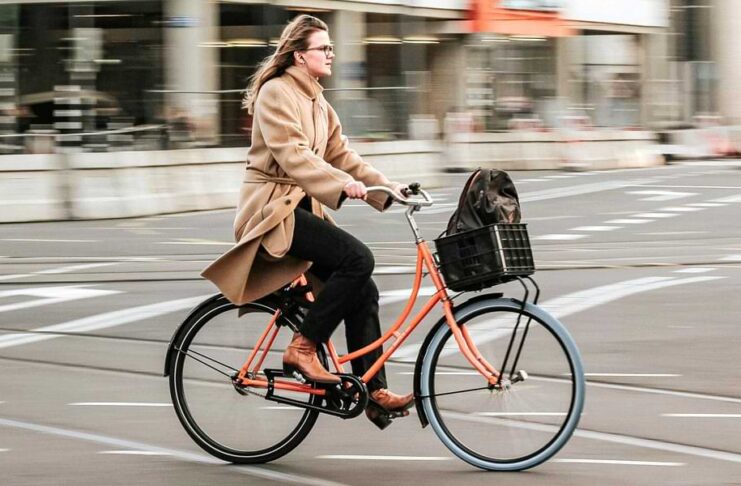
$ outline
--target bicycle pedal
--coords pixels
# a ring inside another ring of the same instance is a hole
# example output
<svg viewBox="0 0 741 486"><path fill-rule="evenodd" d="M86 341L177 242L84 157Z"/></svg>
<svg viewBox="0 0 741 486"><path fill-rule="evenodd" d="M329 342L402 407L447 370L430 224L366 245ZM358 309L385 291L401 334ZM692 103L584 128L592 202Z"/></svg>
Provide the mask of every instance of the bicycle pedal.
<svg viewBox="0 0 741 486"><path fill-rule="evenodd" d="M306 384L307 382L306 378L298 371L293 371L292 375L295 380L302 384Z"/></svg>

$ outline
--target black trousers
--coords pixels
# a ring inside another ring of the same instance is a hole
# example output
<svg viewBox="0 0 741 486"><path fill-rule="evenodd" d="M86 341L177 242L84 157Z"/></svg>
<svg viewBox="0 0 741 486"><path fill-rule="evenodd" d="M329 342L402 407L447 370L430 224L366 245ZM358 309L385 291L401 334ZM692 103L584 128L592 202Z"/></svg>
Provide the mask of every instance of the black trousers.
<svg viewBox="0 0 741 486"><path fill-rule="evenodd" d="M378 339L381 335L379 316L379 292L371 277L374 266L373 254L363 243L347 232L316 216L301 207L295 209L295 225L293 239L287 254L314 263L309 271L324 282L324 287L306 316L300 331L306 337L318 343L325 343L344 319L347 344L349 352L357 350ZM351 361L353 374L362 376L382 353L382 346L374 351ZM387 387L384 368L366 384L370 391Z"/></svg>

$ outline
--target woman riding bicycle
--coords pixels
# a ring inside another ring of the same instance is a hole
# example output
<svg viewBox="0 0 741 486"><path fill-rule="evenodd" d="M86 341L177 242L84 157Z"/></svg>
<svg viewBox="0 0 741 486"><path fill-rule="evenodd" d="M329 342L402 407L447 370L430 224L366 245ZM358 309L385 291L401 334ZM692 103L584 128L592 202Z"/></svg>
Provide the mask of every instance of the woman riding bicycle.
<svg viewBox="0 0 741 486"><path fill-rule="evenodd" d="M244 105L253 116L252 143L247 156L246 169L234 224L236 245L204 270L202 275L213 282L231 302L240 305L260 298L278 290L307 270L323 283L323 287L283 356L283 366L287 375L325 384L339 384L341 379L324 368L317 357L317 346L327 341L341 321L345 322L348 349L352 352L370 344L381 336L377 287L371 278L374 262L372 253L362 242L333 224L331 218L324 213L323 205L337 211L346 198L364 200L379 211L385 210L393 201L381 193L367 194L366 185L385 185L402 198L407 186L389 180L349 148L336 113L323 97L318 78L329 76L334 55L326 23L312 16L300 15L284 28L275 52L263 62L251 80ZM383 368L367 384L371 398L387 410L401 412L411 407L414 399L412 394L401 396L388 391L385 374ZM351 362L353 373L361 377L384 351L380 347Z"/></svg>

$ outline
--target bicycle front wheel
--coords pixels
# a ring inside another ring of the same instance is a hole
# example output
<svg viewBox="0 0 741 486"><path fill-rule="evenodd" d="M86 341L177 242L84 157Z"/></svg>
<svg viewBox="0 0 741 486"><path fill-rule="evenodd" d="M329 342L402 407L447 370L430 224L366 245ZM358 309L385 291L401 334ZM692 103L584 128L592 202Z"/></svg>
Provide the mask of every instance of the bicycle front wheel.
<svg viewBox="0 0 741 486"><path fill-rule="evenodd" d="M318 413L301 407L286 405L264 399L266 389L262 387L244 388L235 387L231 379L238 372L278 309L268 302L257 302L238 307L221 298L211 303L185 324L177 339L170 371L170 392L177 415L187 432L196 443L212 455L232 463L263 463L277 459L294 449L307 435L315 423ZM296 316L281 315L277 322L279 326L273 342L255 378L264 378L264 368L282 368L282 355L293 334L289 324L297 325ZM285 397L317 405L321 403L321 397L297 392L284 392ZM319 353L320 360L325 360L320 348ZM259 353L254 363L261 361Z"/></svg>
<svg viewBox="0 0 741 486"><path fill-rule="evenodd" d="M430 424L443 443L457 456L470 464L486 470L515 471L534 467L554 455L569 439L577 425L583 406L585 388L581 360L575 344L563 326L541 309L528 305L520 315L520 302L502 299L491 299L464 306L455 314L458 324L467 331L484 359L499 370L509 349L508 365L500 386L492 389L461 353L450 328L444 324L438 328L423 358L421 373L422 403ZM510 349L510 337L515 338ZM516 368L510 369L516 360Z"/></svg>

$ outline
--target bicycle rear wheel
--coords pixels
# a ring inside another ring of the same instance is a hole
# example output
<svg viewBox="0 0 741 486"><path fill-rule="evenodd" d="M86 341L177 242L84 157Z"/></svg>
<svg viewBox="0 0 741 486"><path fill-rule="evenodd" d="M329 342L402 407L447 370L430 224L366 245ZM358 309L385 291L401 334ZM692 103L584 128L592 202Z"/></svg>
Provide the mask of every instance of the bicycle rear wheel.
<svg viewBox="0 0 741 486"><path fill-rule="evenodd" d="M507 360L512 365L518 350L520 340L525 337L514 371L522 374L505 373L502 388L492 390L479 372L475 370L461 353L449 327L444 324L437 329L423 359L421 373L421 389L424 409L431 425L438 436L455 455L472 465L489 470L514 471L536 466L554 455L568 440L577 426L584 400L584 381L581 360L573 340L559 322L537 307L528 306L520 318L520 304L512 300L492 299L461 307L456 316L459 325L467 330L483 357L496 368L500 369L514 331L516 339Z"/></svg>
<svg viewBox="0 0 741 486"><path fill-rule="evenodd" d="M232 377L241 367L278 308L269 302L257 302L238 307L220 297L185 324L176 343L170 371L170 392L177 415L187 432L198 445L214 456L233 463L264 463L277 459L294 449L307 435L315 423L318 412L263 399L266 388L247 388L246 395L239 392L232 383ZM283 352L294 333L288 324L298 325L297 317L282 315L277 322L280 326L274 342L261 368L281 368ZM305 393L280 392L283 396L318 405L323 398ZM319 358L324 362L323 351L319 349Z"/></svg>

